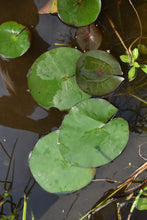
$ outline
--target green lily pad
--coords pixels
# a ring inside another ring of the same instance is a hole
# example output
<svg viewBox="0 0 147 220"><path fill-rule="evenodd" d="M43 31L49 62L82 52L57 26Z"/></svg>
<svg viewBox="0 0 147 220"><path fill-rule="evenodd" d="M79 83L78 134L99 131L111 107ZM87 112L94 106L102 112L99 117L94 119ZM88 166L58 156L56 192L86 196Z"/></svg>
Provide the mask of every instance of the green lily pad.
<svg viewBox="0 0 147 220"><path fill-rule="evenodd" d="M57 147L58 137L59 131L55 131L45 136L41 139L38 141L33 150L30 157L29 163L31 171L35 179L39 184L42 188L49 192L54 193L66 193L73 192L87 185L93 178L95 174L95 169L89 168L83 168L77 167L72 165L66 161L64 159L60 153L58 146Z"/></svg>
<svg viewBox="0 0 147 220"><path fill-rule="evenodd" d="M104 95L111 92L117 88L124 79L124 78L120 76L123 74L120 66L116 59L110 54L104 51L98 50L94 50L85 53L80 57L77 63L76 78L76 80L80 88L85 92L91 95Z"/></svg>
<svg viewBox="0 0 147 220"><path fill-rule="evenodd" d="M70 108L81 101L90 97L80 89L77 84L75 79L76 63L78 59L81 55L81 52L75 49L69 48L61 47L59 48L53 49L41 55L35 62L31 68L29 72L28 81L28 86L31 93L34 99L41 105L46 108L55 107L61 110L66 110Z"/></svg>
<svg viewBox="0 0 147 220"><path fill-rule="evenodd" d="M113 115L117 112L117 108L115 107L105 100L101 99L90 99L82 102L70 110L69 114L65 116L60 129L59 141L60 145L59 145L61 153L66 160L75 165L83 167L95 167L100 166L107 163L111 161L119 155L122 151L126 145L128 140L129 134L128 124L125 120L121 118L117 118L110 120Z"/></svg>
<svg viewBox="0 0 147 220"><path fill-rule="evenodd" d="M64 22L77 26L85 26L94 22L97 18L100 12L101 8L101 0L62 0L58 1L58 9L59 15Z"/></svg>
<svg viewBox="0 0 147 220"><path fill-rule="evenodd" d="M21 56L29 49L30 45L30 31L24 26L13 21L9 21L0 25L0 53L3 57L10 58L15 58Z"/></svg>

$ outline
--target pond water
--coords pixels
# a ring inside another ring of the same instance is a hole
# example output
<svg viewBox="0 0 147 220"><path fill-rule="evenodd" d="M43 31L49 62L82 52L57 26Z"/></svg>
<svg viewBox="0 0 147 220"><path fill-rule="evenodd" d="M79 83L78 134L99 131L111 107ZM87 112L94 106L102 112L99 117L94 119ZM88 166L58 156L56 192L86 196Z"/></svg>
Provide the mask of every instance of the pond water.
<svg viewBox="0 0 147 220"><path fill-rule="evenodd" d="M8 180L12 182L9 200L0 212L0 215L4 214L9 215L16 207L20 200L20 205L18 208L18 215L15 219L22 219L22 213L23 197L25 188L28 184L27 192L34 182L28 164L28 157L34 146L40 137L60 127L62 121L65 113L53 108L46 110L39 106L33 99L28 91L27 82L27 74L29 69L37 57L46 51L56 47L54 43L70 43L72 47L77 46L74 37L77 29L64 24L56 15L38 15L38 10L48 1L44 0L0 0L0 24L8 20L16 21L26 26L31 30L32 38L32 44L28 52L21 57L15 59L7 60L0 58L0 142L11 155L14 144L16 144L9 173ZM112 162L101 167L97 168L95 179L102 179L106 178L123 181L138 167L145 162L139 155L139 145L145 142L142 152L147 159L147 109L146 104L131 96L132 94L142 99L147 100L147 76L140 71L136 79L131 84L126 79L115 93L109 95L104 97L120 109L117 115L129 121L130 133L130 137L127 145L123 153ZM36 183L31 190L28 201L27 220L31 220L31 213L32 211L36 220L61 220L65 219L70 220L77 220L85 214L103 195L108 190L115 187L118 184L111 184L105 181L93 181L85 188L74 193L66 195L56 195L46 192ZM103 0L102 12L96 22L103 33L103 41L101 49L108 50L118 59L120 55L124 53L124 49L116 36L105 15L106 14L112 19L125 42L127 46L139 35L138 23L136 17L127 0L123 1L114 1ZM1 196L5 192L3 180L5 180L9 164L9 158L0 147L0 192ZM141 12L140 16L142 20L144 36L147 33L145 22L147 8L144 1L140 0L133 3ZM146 219L147 212L140 212L136 210L132 217L135 220L141 220ZM107 213L103 213L100 219L117 219L111 210ZM122 65L123 72L128 73L128 65ZM145 172L141 178L146 180L147 176ZM10 184L6 184L5 188L8 189ZM120 11L118 2L121 2ZM127 218L125 213L123 219Z"/></svg>

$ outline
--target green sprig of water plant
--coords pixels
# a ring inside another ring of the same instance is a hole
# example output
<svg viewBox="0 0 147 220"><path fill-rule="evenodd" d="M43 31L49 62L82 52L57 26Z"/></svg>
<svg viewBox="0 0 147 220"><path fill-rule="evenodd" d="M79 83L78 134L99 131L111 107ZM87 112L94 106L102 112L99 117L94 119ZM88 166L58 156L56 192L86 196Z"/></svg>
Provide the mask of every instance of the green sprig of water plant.
<svg viewBox="0 0 147 220"><path fill-rule="evenodd" d="M134 48L132 52L132 54L131 59L129 55L121 55L120 58L122 62L130 64L131 67L128 73L128 77L129 81L131 81L135 79L137 74L137 68L141 68L143 72L147 73L147 65L145 64L139 64L138 61L139 56L139 52L138 48Z"/></svg>
<svg viewBox="0 0 147 220"><path fill-rule="evenodd" d="M129 63L131 67L128 73L128 77L129 81L131 81L135 79L137 74L136 68L141 68L142 71L146 73L147 73L147 65L145 64L139 64L137 61L137 60L139 56L139 52L138 48L140 47L140 44L142 48L141 39L145 38L147 38L142 36L142 24L138 13L131 0L128 0L135 13L137 17L140 29L140 35L132 42L128 48L127 47L124 42L122 38L116 29L115 26L112 21L107 15L107 17L111 26L113 29L115 33L119 39L126 52L127 55L121 55L120 58L124 63ZM132 49L133 45L138 41L139 41L138 47L133 49L132 51ZM143 44L143 49L147 49L146 48Z"/></svg>

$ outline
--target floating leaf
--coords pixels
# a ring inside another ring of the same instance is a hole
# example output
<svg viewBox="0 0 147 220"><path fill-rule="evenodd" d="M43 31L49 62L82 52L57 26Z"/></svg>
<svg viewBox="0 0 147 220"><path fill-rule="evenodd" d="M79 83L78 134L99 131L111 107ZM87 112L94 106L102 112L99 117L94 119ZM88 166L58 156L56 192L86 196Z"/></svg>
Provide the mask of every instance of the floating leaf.
<svg viewBox="0 0 147 220"><path fill-rule="evenodd" d="M102 40L102 34L98 27L96 25L92 24L91 25L83 27L78 28L78 29L76 33L76 40L80 48L84 51L93 50L98 49L101 44Z"/></svg>
<svg viewBox="0 0 147 220"><path fill-rule="evenodd" d="M59 144L60 150L64 158L71 163L77 166L86 167L95 167L100 166L107 163L111 161L119 155L125 147L128 140L129 132L128 128L128 124L125 120L121 118L117 118L110 120L113 115L117 112L117 108L112 105L108 102L102 99L89 99L82 102L75 106L70 110L69 114L65 116L60 129L59 141L60 145Z"/></svg>
<svg viewBox="0 0 147 220"><path fill-rule="evenodd" d="M100 12L101 8L101 0L62 0L58 1L58 9L59 15L64 22L77 26L85 26L94 22L97 18Z"/></svg>
<svg viewBox="0 0 147 220"><path fill-rule="evenodd" d="M85 92L91 95L103 95L111 92L117 88L124 79L125 78L118 76L123 74L122 73L122 72L119 64L115 58L110 54L104 51L98 50L94 50L85 53L80 57L77 63L76 78L76 80L80 88Z"/></svg>
<svg viewBox="0 0 147 220"><path fill-rule="evenodd" d="M57 13L58 12L57 7L57 0L50 0L45 4L47 5L43 6L44 7L39 10L39 14L44 14L53 13Z"/></svg>
<svg viewBox="0 0 147 220"><path fill-rule="evenodd" d="M40 185L42 188L49 192L54 193L66 193L73 192L87 185L93 178L95 174L95 169L87 168L83 168L77 167L72 165L66 161L64 159L60 153L59 149L57 145L59 131L55 131L45 136L37 142L31 154L29 163L31 171L35 179Z"/></svg>
<svg viewBox="0 0 147 220"><path fill-rule="evenodd" d="M29 72L28 81L28 86L33 97L39 104L46 108L55 107L61 110L65 110L70 108L74 105L85 99L90 98L87 94L80 90L76 83L75 76L76 67L76 63L81 54L81 52L75 49L69 48L62 47L53 49L41 55L35 62L31 68Z"/></svg>
<svg viewBox="0 0 147 220"><path fill-rule="evenodd" d="M28 29L24 26L13 21L9 21L0 25L0 54L5 57L8 58L15 58L21 56L29 49L30 45L30 33Z"/></svg>

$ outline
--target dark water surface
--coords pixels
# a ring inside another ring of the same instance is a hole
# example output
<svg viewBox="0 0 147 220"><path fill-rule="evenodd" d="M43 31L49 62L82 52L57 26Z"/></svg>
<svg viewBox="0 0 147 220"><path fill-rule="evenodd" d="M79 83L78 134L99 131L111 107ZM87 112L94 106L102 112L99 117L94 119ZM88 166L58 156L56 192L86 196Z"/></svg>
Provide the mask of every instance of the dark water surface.
<svg viewBox="0 0 147 220"><path fill-rule="evenodd" d="M15 159L13 185L10 192L12 197L11 203L17 204L21 197L23 199L24 190L31 176L28 163L29 154L40 137L58 128L62 122L65 112L61 112L54 108L46 110L39 106L32 98L28 91L27 82L27 74L29 69L37 57L46 51L56 47L54 43L70 43L74 47L76 44L74 37L76 29L62 23L56 15L38 15L38 11L47 0L0 0L0 24L8 20L16 21L26 26L30 29L32 36L32 43L31 47L26 54L19 58L8 60L0 59L0 141L10 155L15 141L16 145L13 157L13 162ZM123 117L129 122L130 130L130 137L127 146L121 155L112 162L104 166L97 168L96 177L98 179L108 178L123 181L139 166L145 162L139 155L138 148L140 144L145 143L143 149L145 158L147 158L147 127L147 105L132 97L131 93L147 101L147 76L140 71L136 80L128 84L127 78L118 90L113 94L106 97L113 104L119 108L117 116ZM93 182L83 189L68 195L55 195L46 192L36 183L30 193L28 203L28 213L27 220L31 220L31 211L33 212L36 220L77 220L89 210L100 198L106 191L117 186L106 182L94 182ZM127 0L124 0L119 11L119 6L115 0L111 1L103 0L103 9L96 23L98 24L103 34L103 41L101 49L108 50L117 58L124 53L123 47L110 26L104 13L111 17L127 46L139 35L138 21ZM9 159L0 147L0 181L4 180L8 169ZM141 13L144 35L147 34L145 22L147 13L146 6L141 7L146 1L135 1L135 5ZM142 220L146 219L145 212L136 212L131 218L135 220ZM106 212L99 220L103 219L110 220L116 219L115 215L110 211L108 217ZM11 206L9 202L0 213L11 214ZM0 194L4 193L4 184L0 182ZM127 65L122 65L123 72L127 74L128 70ZM13 163L12 164L8 180L11 180ZM22 218L22 213L20 209L17 220ZM32 178L28 188L34 183ZM142 178L147 178L146 172ZM119 20L119 14L121 15Z"/></svg>

